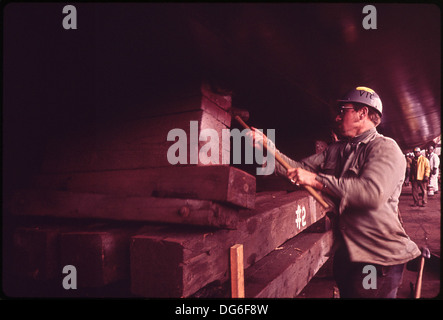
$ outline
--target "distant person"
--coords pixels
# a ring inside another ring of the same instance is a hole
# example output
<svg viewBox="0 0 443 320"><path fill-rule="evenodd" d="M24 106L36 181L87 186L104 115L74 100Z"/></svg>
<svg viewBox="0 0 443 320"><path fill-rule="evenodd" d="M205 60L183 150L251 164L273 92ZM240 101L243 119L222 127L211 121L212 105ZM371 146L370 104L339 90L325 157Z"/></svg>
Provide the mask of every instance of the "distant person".
<svg viewBox="0 0 443 320"><path fill-rule="evenodd" d="M315 143L315 152L318 153L316 154L321 153L327 149L328 145L325 141L321 140L316 140Z"/></svg>
<svg viewBox="0 0 443 320"><path fill-rule="evenodd" d="M405 154L406 162L405 183L404 181L404 184L405 186L409 186L410 176L411 169L412 157L410 153L406 153L408 154Z"/></svg>
<svg viewBox="0 0 443 320"><path fill-rule="evenodd" d="M428 151L428 156L430 167L429 191L429 193L430 197L439 191L438 184L438 179L440 160L438 155L434 152L434 148L433 146L429 146Z"/></svg>
<svg viewBox="0 0 443 320"><path fill-rule="evenodd" d="M421 191L422 198L422 202L421 206L424 207L426 206L428 199L428 194L427 187L429 180L430 172L430 168L429 161L426 157L421 154L421 150L418 147L414 149L414 157L411 164L411 176L410 180L412 185L412 194L414 203L410 206L416 207L420 206L419 199L420 201L420 196L419 192Z"/></svg>

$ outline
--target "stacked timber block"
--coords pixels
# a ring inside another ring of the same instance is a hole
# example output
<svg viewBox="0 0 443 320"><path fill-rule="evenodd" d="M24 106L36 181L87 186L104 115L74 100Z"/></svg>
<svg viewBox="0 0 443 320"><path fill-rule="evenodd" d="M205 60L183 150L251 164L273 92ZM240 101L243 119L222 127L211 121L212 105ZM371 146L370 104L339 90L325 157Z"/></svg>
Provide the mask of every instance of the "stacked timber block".
<svg viewBox="0 0 443 320"><path fill-rule="evenodd" d="M174 145L176 141L168 141L168 134L173 130L183 130L186 135L187 144L183 147L187 148L186 162L180 165L223 164L222 154L229 160L230 147L229 143L223 143L222 136L222 130L231 127L231 97L214 94L206 84L200 87L191 88L187 91L165 97L153 98L147 106L130 108L128 112L122 107L122 116L96 121L93 126L84 127L69 134L54 138L48 146L47 152L42 167L42 172L50 174L72 172L91 172L117 170L124 170L171 167L171 163L167 160L168 150ZM205 129L215 130L220 138L218 142L218 155L215 162L203 163L198 155L199 150L208 143L199 139L199 135Z"/></svg>
<svg viewBox="0 0 443 320"><path fill-rule="evenodd" d="M306 191L271 191L256 193L256 181L255 177L225 162L230 153L230 144L220 139L216 155L212 154L209 163L194 156L208 141L199 137L203 129L213 129L221 138L223 130L231 127L231 97L215 93L205 84L184 93L155 99L145 108L126 113L116 121L101 121L70 135L57 136L49 145L40 173L34 176L32 186L15 192L8 198L8 213L17 218L12 231L10 266L16 276L36 283L37 291L50 283L54 288L48 295L68 297L81 295L84 291L75 292L77 288L96 288L95 296L107 297L109 287L119 282L124 287L116 296L131 297L175 298L198 296L218 296L212 288L215 282L225 287L230 277L229 250L233 245L242 244L244 249L245 284L247 297L294 297L304 286L327 259L332 243L332 231L318 232L319 226L326 218L326 211ZM188 134L186 163L171 164L167 154L176 141L166 138L172 129L180 129ZM67 266L74 266L76 271L76 288L67 290L64 280L67 275L63 270ZM19 290L13 293L18 296L28 296ZM197 137L191 138L194 129ZM309 232L316 226L317 232Z"/></svg>
<svg viewBox="0 0 443 320"><path fill-rule="evenodd" d="M222 130L229 128L231 123L231 97L214 94L206 84L188 91L180 92L176 96L153 99L147 107L126 113L118 119L97 122L70 135L57 136L49 143L40 174L33 177L33 187L25 190L19 190L12 196L14 205L11 209L14 214L23 215L51 216L69 218L94 218L124 221L146 221L191 224L219 227L234 228L237 221L239 208L254 208L256 184L256 178L232 166L221 164L223 155L229 159L230 145L220 139L214 160L203 164L198 154L208 141L198 138L203 129L212 129L222 137ZM184 163L171 164L167 153L178 141L167 139L172 130L181 130L188 137L179 145L186 156Z"/></svg>
<svg viewBox="0 0 443 320"><path fill-rule="evenodd" d="M183 232L168 228L159 232L149 229L132 238L131 247L131 278L132 292L140 296L155 297L188 297L212 282L225 283L229 278L229 248L236 244L243 244L244 250L244 258L245 276L246 296L255 297L255 291L248 288L248 268L256 265L272 252L313 224L325 217L325 212L313 198L305 191L291 193L281 192L267 192L257 195L256 206L254 210L243 211L237 229L233 230L224 230ZM332 242L332 235L329 231L311 239L305 245L301 251L309 251L316 247L315 256L309 255L309 259L317 261L313 269L304 267L310 274L303 277L304 280L313 276L327 258ZM161 258L153 262L148 256L141 254L148 252L156 257L163 253ZM280 264L280 260L269 259L267 265ZM165 287L164 278L168 278L169 287ZM314 241L321 241L319 249ZM296 250L291 253L297 255ZM294 289L292 296L296 293Z"/></svg>

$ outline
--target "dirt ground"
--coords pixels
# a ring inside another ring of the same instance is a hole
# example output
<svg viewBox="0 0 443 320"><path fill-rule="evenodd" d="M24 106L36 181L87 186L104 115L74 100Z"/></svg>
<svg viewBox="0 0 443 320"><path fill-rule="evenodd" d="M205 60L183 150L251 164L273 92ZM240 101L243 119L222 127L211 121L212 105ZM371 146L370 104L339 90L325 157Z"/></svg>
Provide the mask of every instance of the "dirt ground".
<svg viewBox="0 0 443 320"><path fill-rule="evenodd" d="M403 189L399 206L405 230L409 236L420 248L425 247L429 248L431 254L431 258L425 261L421 298L428 299L443 298L440 293L440 271L441 235L441 196L440 192L428 198L428 203L426 207L410 207L413 202L412 195L411 186L405 186ZM298 298L338 298L339 294L332 276L332 259L329 259L327 263L322 267L316 275L298 296ZM413 298L413 294L417 278L417 272L405 269L402 284L399 289L397 299L408 299Z"/></svg>

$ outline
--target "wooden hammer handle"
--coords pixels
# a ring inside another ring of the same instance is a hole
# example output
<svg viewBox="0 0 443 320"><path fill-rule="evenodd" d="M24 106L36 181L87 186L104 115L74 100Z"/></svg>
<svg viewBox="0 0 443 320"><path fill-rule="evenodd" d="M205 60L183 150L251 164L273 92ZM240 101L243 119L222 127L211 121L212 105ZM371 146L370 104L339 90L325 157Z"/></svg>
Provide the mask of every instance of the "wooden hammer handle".
<svg viewBox="0 0 443 320"><path fill-rule="evenodd" d="M425 259L422 255L420 262L420 265L416 283L415 293L414 297L416 298L414 299L419 299L421 296L422 283L423 277L423 272Z"/></svg>
<svg viewBox="0 0 443 320"><path fill-rule="evenodd" d="M248 129L251 130L251 129L243 120L240 116L236 115L235 118L237 122L239 122L244 129Z"/></svg>
<svg viewBox="0 0 443 320"><path fill-rule="evenodd" d="M310 186L304 185L302 186L322 205L325 209L329 208L329 206L317 191ZM262 143L262 145L264 149L265 149L272 154L277 161L288 170L292 168L280 155L275 153L274 151L267 148L267 144ZM242 120L240 116L236 115L235 118L245 129L247 129L251 130L251 128Z"/></svg>

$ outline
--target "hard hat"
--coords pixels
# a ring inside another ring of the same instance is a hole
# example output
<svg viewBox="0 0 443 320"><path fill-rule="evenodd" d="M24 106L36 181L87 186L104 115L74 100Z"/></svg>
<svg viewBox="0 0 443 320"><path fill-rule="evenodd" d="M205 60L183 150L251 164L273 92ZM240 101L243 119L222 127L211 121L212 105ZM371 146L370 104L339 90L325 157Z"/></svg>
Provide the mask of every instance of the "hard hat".
<svg viewBox="0 0 443 320"><path fill-rule="evenodd" d="M414 150L414 152L420 152L421 151L419 147L416 147Z"/></svg>
<svg viewBox="0 0 443 320"><path fill-rule="evenodd" d="M368 87L358 86L347 93L342 99L338 100L338 102L359 103L364 104L374 109L378 112L381 117L382 113L382 103L380 98L376 92Z"/></svg>

